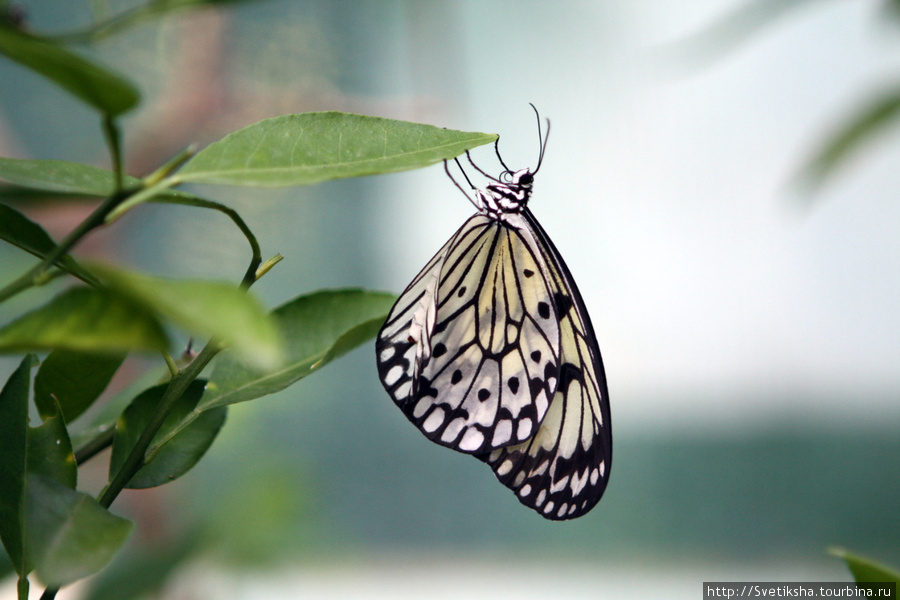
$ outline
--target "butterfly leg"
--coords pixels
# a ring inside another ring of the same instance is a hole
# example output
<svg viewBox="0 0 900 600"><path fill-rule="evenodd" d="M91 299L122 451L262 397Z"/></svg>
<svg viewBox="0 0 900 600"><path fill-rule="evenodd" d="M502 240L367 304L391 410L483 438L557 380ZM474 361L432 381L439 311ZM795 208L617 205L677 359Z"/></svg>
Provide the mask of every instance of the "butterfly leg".
<svg viewBox="0 0 900 600"><path fill-rule="evenodd" d="M449 170L448 161L444 159L444 167L447 175L455 185L476 208L480 211L482 207L476 200L472 198L469 194L452 175ZM471 189L476 190L475 186L471 182L459 163L458 159L453 159L455 160Z"/></svg>

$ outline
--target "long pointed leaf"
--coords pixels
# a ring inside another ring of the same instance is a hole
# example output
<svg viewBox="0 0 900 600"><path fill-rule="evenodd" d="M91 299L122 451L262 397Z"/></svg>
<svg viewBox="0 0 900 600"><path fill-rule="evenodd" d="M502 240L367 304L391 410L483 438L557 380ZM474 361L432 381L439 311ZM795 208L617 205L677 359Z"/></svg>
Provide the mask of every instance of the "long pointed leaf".
<svg viewBox="0 0 900 600"><path fill-rule="evenodd" d="M133 523L110 513L89 496L72 490L51 479L31 474L27 481L27 552L34 562L38 577L50 587L59 587L97 572L107 564L124 542L131 530Z"/></svg>
<svg viewBox="0 0 900 600"><path fill-rule="evenodd" d="M856 582L893 582L900 586L900 573L872 560L852 553L842 548L830 548L829 553L844 560L852 574Z"/></svg>
<svg viewBox="0 0 900 600"><path fill-rule="evenodd" d="M154 438L147 464L139 470L127 484L128 488L137 489L159 486L174 480L189 471L207 451L225 421L226 407L205 412L192 421L189 427L177 430L177 425L193 411L202 395L206 381L195 380L175 404L169 416ZM149 389L137 396L117 421L110 466L110 481L121 466L145 428L165 391L166 384Z"/></svg>
<svg viewBox="0 0 900 600"><path fill-rule="evenodd" d="M354 289L322 291L299 297L274 310L273 315L286 342L286 356L283 365L277 370L263 371L246 368L226 354L217 362L198 409L202 410L253 399L282 390L374 336L385 319L396 298L391 294Z"/></svg>
<svg viewBox="0 0 900 600"><path fill-rule="evenodd" d="M340 112L313 112L276 117L264 120L233 133L207 147L191 159L176 176L179 181L239 185L273 187L303 185L334 179L400 171L422 167L455 157L468 149L497 140L497 135L450 130L428 125Z"/></svg>
<svg viewBox="0 0 900 600"><path fill-rule="evenodd" d="M0 329L0 352L18 352L30 350L63 349L100 352L119 352L132 350L161 351L168 349L168 340L159 322L154 315L135 303L110 290L80 287L67 290L56 297L49 303L19 318Z"/></svg>
<svg viewBox="0 0 900 600"><path fill-rule="evenodd" d="M42 258L53 251L56 247L55 243L42 227L10 207L0 204L0 238L35 256ZM69 255L64 255L57 263L61 268L85 281L93 281L93 277L88 273Z"/></svg>
<svg viewBox="0 0 900 600"><path fill-rule="evenodd" d="M47 417L41 425L28 429L28 453L27 470L29 474L39 475L52 479L69 488L74 489L77 483L77 467L75 463L71 441L62 416L57 413Z"/></svg>
<svg viewBox="0 0 900 600"><path fill-rule="evenodd" d="M171 320L191 333L218 338L233 348L244 362L262 367L271 367L278 364L281 358L281 341L273 322L259 303L248 293L229 283L192 280L176 280L153 277L106 266L92 265L91 269L105 282L135 302Z"/></svg>
<svg viewBox="0 0 900 600"><path fill-rule="evenodd" d="M0 157L0 179L20 186L47 191L83 195L89 197L107 197L115 191L115 174L111 171L90 165L50 159L19 159ZM133 184L139 181L133 180L127 183Z"/></svg>
<svg viewBox="0 0 900 600"><path fill-rule="evenodd" d="M0 537L14 568L20 577L24 577L30 569L26 561L25 546L25 481L27 465L28 399L30 387L30 370L37 362L36 356L28 355L21 362L19 366L10 377L0 393L0 467Z"/></svg>
<svg viewBox="0 0 900 600"><path fill-rule="evenodd" d="M35 403L43 419L60 411L65 422L71 422L87 410L106 388L125 358L125 354L106 354L75 352L64 350L56 350L49 354L42 363L35 377Z"/></svg>
<svg viewBox="0 0 900 600"><path fill-rule="evenodd" d="M805 167L803 173L806 184L813 188L818 187L868 141L887 126L893 120L900 117L900 88L882 94L860 110L850 119L828 140L824 144L817 154Z"/></svg>
<svg viewBox="0 0 900 600"><path fill-rule="evenodd" d="M5 26L0 25L0 53L49 79L87 104L110 116L116 116L129 110L137 104L139 97L137 90L125 79L57 45L42 39Z"/></svg>
<svg viewBox="0 0 900 600"><path fill-rule="evenodd" d="M0 179L19 187L42 192L48 196L59 195L82 197L107 197L116 192L116 177L112 171L85 164L49 159L19 159L0 157ZM173 202L196 199L195 195L171 189L163 189L150 200L157 200ZM136 189L144 185L140 179L129 175L124 175L123 184L126 189Z"/></svg>

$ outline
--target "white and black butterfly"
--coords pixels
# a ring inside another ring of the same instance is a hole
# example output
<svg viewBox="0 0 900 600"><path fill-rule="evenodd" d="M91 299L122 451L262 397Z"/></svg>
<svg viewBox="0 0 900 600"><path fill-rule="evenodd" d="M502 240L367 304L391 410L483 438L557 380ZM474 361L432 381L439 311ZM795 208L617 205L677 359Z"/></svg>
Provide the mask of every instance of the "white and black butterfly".
<svg viewBox="0 0 900 600"><path fill-rule="evenodd" d="M536 169L509 170L494 146L504 171L494 179L469 160L473 167L491 180L483 189L474 189L474 200L446 170L451 179L478 209L415 277L396 302L378 336L376 350L379 375L386 390L408 418L433 442L473 455L491 466L500 481L515 492L521 502L551 520L571 519L585 514L600 500L609 479L612 446L608 393L602 360L590 318L570 272L550 239L527 207L535 174L541 166L548 136L541 137L540 155Z"/></svg>

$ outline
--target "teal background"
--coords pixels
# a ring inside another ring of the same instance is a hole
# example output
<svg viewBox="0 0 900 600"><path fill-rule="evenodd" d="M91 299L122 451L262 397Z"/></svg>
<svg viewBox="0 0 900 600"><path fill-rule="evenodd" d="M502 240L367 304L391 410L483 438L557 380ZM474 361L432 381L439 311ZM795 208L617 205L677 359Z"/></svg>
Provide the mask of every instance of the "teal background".
<svg viewBox="0 0 900 600"><path fill-rule="evenodd" d="M576 522L550 523L521 506L482 463L431 444L397 411L377 380L371 343L280 394L232 408L223 432L199 467L169 487L125 494L114 508L139 522L135 548L170 548L183 534L201 540L201 550L170 585L200 597L483 597L697 597L703 580L846 580L849 573L824 550L836 544L900 566L900 412L898 131L887 130L811 200L792 187L796 173L822 140L896 75L899 33L879 2L814 3L756 30L749 20L711 44L702 33L743 4L728 1L660 2L333 2L260 0L218 12L182 13L117 35L84 52L132 78L146 96L141 107L123 123L129 172L143 175L191 142L208 143L246 124L281 113L337 109L501 134L501 150L509 166L533 165L539 148L529 101L552 121L552 134L531 205L578 280L600 340L610 384L615 446L610 487L596 510ZM269 307L319 288L354 286L399 291L472 211L438 166L421 171L273 191L201 187L192 190L235 207L261 240L265 256L280 252L286 259L253 290ZM225 218L185 208L147 205L85 242L75 255L99 257L162 275L239 280L250 254ZM97 114L15 65L0 60L0 154L24 158L53 158L107 165ZM20 1L35 31L60 31L88 22L82 2ZM58 238L87 213L84 205L41 204L25 208ZM9 281L32 262L15 249L0 248L0 280ZM33 291L0 307L3 324L53 289ZM99 488L105 475L100 458L81 475L81 486ZM131 360L117 388L153 361ZM477 151L478 163L493 171L493 152ZM0 370L5 377L19 360L4 358Z"/></svg>

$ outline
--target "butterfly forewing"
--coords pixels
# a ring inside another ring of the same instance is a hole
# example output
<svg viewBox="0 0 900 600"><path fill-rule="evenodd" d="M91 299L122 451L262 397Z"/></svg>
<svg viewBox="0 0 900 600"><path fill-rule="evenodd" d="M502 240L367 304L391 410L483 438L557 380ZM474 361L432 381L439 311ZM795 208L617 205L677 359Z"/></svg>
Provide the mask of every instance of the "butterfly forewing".
<svg viewBox="0 0 900 600"><path fill-rule="evenodd" d="M377 340L379 375L396 403L427 437L438 443L468 453L482 453L498 447L530 439L546 413L559 379L560 330L553 297L553 282L546 278L545 258L530 230L480 215L470 218L400 296Z"/></svg>
<svg viewBox="0 0 900 600"><path fill-rule="evenodd" d="M567 268L552 243L530 213L526 212L529 227L540 241L553 285L561 336L560 380L550 408L535 436L526 442L497 449L478 457L492 466L499 480L513 490L521 502L551 519L570 519L584 514L598 502L607 484L611 460L611 435L607 387L603 366L591 323L580 294Z"/></svg>
<svg viewBox="0 0 900 600"><path fill-rule="evenodd" d="M409 419L432 441L475 456L491 466L500 481L515 492L520 501L550 520L570 519L583 515L598 502L607 485L611 463L611 432L608 393L600 352L586 308L570 272L550 239L527 208L534 177L543 159L546 141L543 137L537 168L505 171L496 179L477 169L492 181L469 198L480 212L466 222L420 272L399 298L378 336L376 347L379 375L387 391Z"/></svg>

